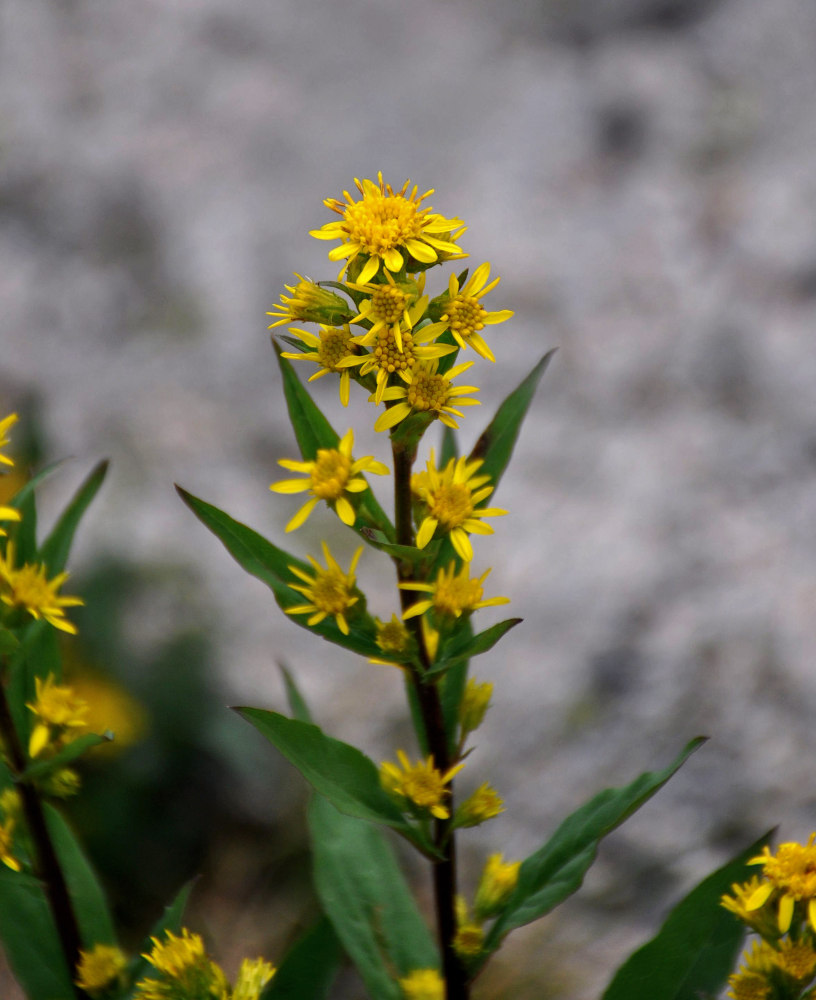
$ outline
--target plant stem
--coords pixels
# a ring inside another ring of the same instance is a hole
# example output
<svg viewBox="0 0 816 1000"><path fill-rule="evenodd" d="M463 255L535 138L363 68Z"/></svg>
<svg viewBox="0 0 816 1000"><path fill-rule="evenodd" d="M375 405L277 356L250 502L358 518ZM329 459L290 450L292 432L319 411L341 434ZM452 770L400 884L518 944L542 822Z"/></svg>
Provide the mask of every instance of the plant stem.
<svg viewBox="0 0 816 1000"><path fill-rule="evenodd" d="M75 977L81 943L79 929L64 877L47 826L41 801L34 785L25 780L17 780L16 785L21 798L26 821L33 846L35 875L42 881L71 978ZM5 747L7 760L14 778L18 779L26 768L26 759L14 724L6 694L4 683L0 679L0 736ZM75 997L85 997L85 993L75 987Z"/></svg>
<svg viewBox="0 0 816 1000"><path fill-rule="evenodd" d="M453 947L456 930L455 902L457 889L456 846L451 819L434 821L434 842L442 857L433 862L433 880L438 934L442 955L447 1000L469 1000L469 989L467 975ZM427 682L417 671L412 670L411 679L419 704L429 748L432 754L435 768L444 774L452 766L438 686L433 682ZM397 544L410 547L415 544L411 512L411 472L414 456L392 441L395 489L395 523ZM431 665L419 617L407 619L416 640L423 666L427 672ZM395 558L399 582L410 580L412 575L411 564ZM413 603L410 593L400 589L400 598L403 612ZM453 815L453 782L449 786L451 793L449 805Z"/></svg>

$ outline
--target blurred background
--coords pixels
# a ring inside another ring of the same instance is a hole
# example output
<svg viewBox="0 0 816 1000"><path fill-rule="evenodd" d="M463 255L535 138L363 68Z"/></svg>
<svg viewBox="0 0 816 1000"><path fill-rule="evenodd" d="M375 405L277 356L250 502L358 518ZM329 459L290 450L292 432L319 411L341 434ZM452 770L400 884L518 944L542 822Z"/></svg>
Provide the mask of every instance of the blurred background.
<svg viewBox="0 0 816 1000"><path fill-rule="evenodd" d="M314 914L304 847L304 784L226 705L285 706L278 662L291 668L324 728L380 759L410 744L399 676L322 644L282 616L262 584L246 576L176 498L174 480L280 543L298 500L269 494L279 458L296 454L264 316L295 271L320 280L337 276L324 244L307 235L333 216L321 202L380 170L394 187L411 177L439 213L465 219L472 266L487 258L502 281L488 305L517 312L489 338L498 361L472 369L483 403L462 421L461 446L469 449L499 402L548 348L558 346L495 502L511 511L477 547L477 564L493 567L490 593L509 595L524 623L473 668L497 690L468 770L496 785L509 807L502 817L461 837L466 889L472 889L486 851L521 859L594 791L668 762L691 736L712 737L657 798L606 842L582 891L548 919L511 937L476 991L477 999L597 998L614 969L696 879L777 823L784 839L805 838L816 825L813 772L816 626L816 6L809 0L332 0L129 0L4 0L0 10L0 412L20 411L15 442L39 462L71 456L40 493L46 525L99 457L112 458L110 477L78 534L70 591L85 595L71 665L134 730L111 757L90 760L73 811L135 944L171 893L200 871L191 918L230 973L246 953L276 958ZM344 412L329 378L315 384L319 401L340 433L355 424L357 453L386 458L387 440L362 429L373 411L358 394ZM321 509L285 545L305 556L337 523ZM360 564L362 586L389 593L389 570L370 555ZM343 562L355 545L351 535L333 544ZM350 975L336 996L363 995ZM369 604L384 619L397 608L374 599Z"/></svg>

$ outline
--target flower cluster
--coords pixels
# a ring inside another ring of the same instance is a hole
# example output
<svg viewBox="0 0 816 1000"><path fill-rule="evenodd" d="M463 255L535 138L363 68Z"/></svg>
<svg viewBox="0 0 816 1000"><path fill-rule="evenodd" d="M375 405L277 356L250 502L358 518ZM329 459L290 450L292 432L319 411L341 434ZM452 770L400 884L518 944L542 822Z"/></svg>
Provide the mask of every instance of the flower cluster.
<svg viewBox="0 0 816 1000"><path fill-rule="evenodd" d="M761 874L742 884L733 884L730 894L722 896L722 904L759 936L744 955L740 969L729 978L729 996L734 1000L796 1000L812 996L816 980L816 832L805 845L794 842L781 843L774 853L766 845L761 854L751 859L748 864L761 866Z"/></svg>
<svg viewBox="0 0 816 1000"><path fill-rule="evenodd" d="M466 962L477 957L483 949L485 937L485 924L497 916L514 891L518 881L521 862L505 862L502 853L491 854L485 863L471 910L463 896L456 899L457 931L454 941L454 948L462 960Z"/></svg>
<svg viewBox="0 0 816 1000"><path fill-rule="evenodd" d="M259 1000L262 992L275 974L275 967L261 959L243 961L234 985L230 987L222 968L207 955L202 937L183 927L180 935L167 931L163 939L153 936L151 950L142 956L156 970L136 983L133 1000ZM97 944L81 952L76 984L93 997L102 997L122 982L127 958L117 946Z"/></svg>

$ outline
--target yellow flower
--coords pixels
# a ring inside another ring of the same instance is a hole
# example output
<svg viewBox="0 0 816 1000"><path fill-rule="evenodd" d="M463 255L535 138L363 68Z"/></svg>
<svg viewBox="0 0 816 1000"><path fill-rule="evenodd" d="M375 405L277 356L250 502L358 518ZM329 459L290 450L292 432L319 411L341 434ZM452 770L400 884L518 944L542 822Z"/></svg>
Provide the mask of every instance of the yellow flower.
<svg viewBox="0 0 816 1000"><path fill-rule="evenodd" d="M465 231L460 219L447 219L432 211L430 206L420 207L422 201L433 193L433 188L420 196L415 185L408 195L410 180L397 192L384 183L380 172L377 181L355 179L355 185L362 197L356 201L348 191L344 191L345 203L337 199L326 199L323 204L340 215L340 220L328 223L309 234L319 239L328 240L340 239L341 245L329 251L329 260L347 259L341 273L360 257L361 270L353 277L360 283L368 282L377 275L382 267L391 272L407 271L415 272L438 261L466 256L454 242Z"/></svg>
<svg viewBox="0 0 816 1000"><path fill-rule="evenodd" d="M305 596L310 603L287 607L284 612L291 615L300 614L307 614L311 615L307 622L308 626L313 626L323 621L328 615L333 615L338 627L343 634L348 635L349 629L345 612L360 599L352 593L355 583L355 570L362 551L362 545L357 550L352 558L348 574L344 573L329 551L327 544L323 541L322 548L327 567L323 569L312 556L307 557L316 571L312 577L295 566L288 566L289 570L302 580L304 585L290 584L291 589L299 592Z"/></svg>
<svg viewBox="0 0 816 1000"><path fill-rule="evenodd" d="M0 420L0 450L10 443L7 433L10 428L18 421L18 414L12 413ZM12 467L14 463L11 459L4 455L0 452L0 464Z"/></svg>
<svg viewBox="0 0 816 1000"><path fill-rule="evenodd" d="M423 295L425 277L422 273L417 280L397 283L386 269L385 273L386 281L381 283L365 282L347 282L347 287L366 294L359 306L359 313L348 322L355 324L371 324L367 336L371 340L364 345L369 347L382 329L390 329L395 339L398 349L402 350L402 329L410 329L422 318L428 303L428 297Z"/></svg>
<svg viewBox="0 0 816 1000"><path fill-rule="evenodd" d="M38 756L49 743L54 743L56 749L78 736L80 731L86 727L87 702L77 696L70 686L56 684L54 676L50 673L44 681L40 677L35 678L36 700L32 703L26 703L26 707L32 711L38 720L31 732L29 743L29 754L32 758Z"/></svg>
<svg viewBox="0 0 816 1000"><path fill-rule="evenodd" d="M768 1000L771 994L771 984L764 975L746 970L742 970L729 976L729 989L727 995L732 1000Z"/></svg>
<svg viewBox="0 0 816 1000"><path fill-rule="evenodd" d="M495 597L484 600L482 584L491 571L487 570L478 578L470 578L470 563L464 563L459 571L456 571L455 562L451 561L447 569L440 568L435 583L413 582L399 583L400 589L427 592L430 596L413 604L402 616L404 620L433 609L438 616L450 616L457 617L481 608L509 603L509 597Z"/></svg>
<svg viewBox="0 0 816 1000"><path fill-rule="evenodd" d="M789 938L785 938L779 943L778 948L774 957L776 965L787 975L803 984L811 979L816 971L816 952L811 944L805 938L794 942Z"/></svg>
<svg viewBox="0 0 816 1000"><path fill-rule="evenodd" d="M16 821L12 818L8 818L0 823L0 862L4 863L9 868L17 872L21 871L21 864L14 855L13 846L13 833Z"/></svg>
<svg viewBox="0 0 816 1000"><path fill-rule="evenodd" d="M721 898L720 902L722 906L734 914L742 921L752 926L756 926L758 917L761 917L760 911L755 907L749 910L747 905L762 885L762 881L758 876L754 876L746 883L734 883L731 887L731 894L724 894Z"/></svg>
<svg viewBox="0 0 816 1000"><path fill-rule="evenodd" d="M462 736L474 731L481 725L489 705L493 690L493 684L489 682L478 682L470 677L467 682L466 688L459 707L459 718Z"/></svg>
<svg viewBox="0 0 816 1000"><path fill-rule="evenodd" d="M350 429L340 441L337 448L318 450L314 461L279 460L278 464L291 471L303 473L309 477L305 480L297 479L282 480L270 485L270 490L278 493L293 494L307 491L311 493L310 498L285 527L287 532L297 529L304 523L318 502L323 500L333 507L343 523L353 527L356 517L355 509L344 494L362 492L368 488L368 483L357 474L364 472L387 476L389 469L370 455L356 460L352 459L353 431Z"/></svg>
<svg viewBox="0 0 816 1000"><path fill-rule="evenodd" d="M479 300L497 286L501 279L497 278L487 285L491 265L486 262L479 266L467 282L460 288L458 276L450 275L448 293L442 300L443 312L437 325L443 330L448 328L461 349L465 349L470 345L481 357L495 362L495 357L479 333L487 325L493 325L506 321L514 315L512 310L488 312Z"/></svg>
<svg viewBox="0 0 816 1000"><path fill-rule="evenodd" d="M126 957L119 947L96 943L91 950L80 950L80 960L77 967L77 974L76 985L88 992L102 991L113 985L125 969L127 964Z"/></svg>
<svg viewBox="0 0 816 1000"><path fill-rule="evenodd" d="M477 918L483 920L495 915L509 899L517 885L521 862L504 862L501 852L489 856L484 867L476 895L474 907Z"/></svg>
<svg viewBox="0 0 816 1000"><path fill-rule="evenodd" d="M376 390L371 400L378 405L382 401L391 377L395 375L407 383L411 382L413 373L422 362L428 362L453 352L457 349L450 345L431 343L435 335L429 326L415 331L409 326L403 329L398 338L390 327L382 326L374 337L369 331L364 337L355 338L355 343L361 346L369 344L373 347L372 351L361 356L346 358L338 364L345 370L358 365L362 377L376 370Z"/></svg>
<svg viewBox="0 0 816 1000"><path fill-rule="evenodd" d="M357 348L353 341L353 336L347 324L340 327L321 326L319 336L309 331L291 327L290 332L295 333L302 342L315 350L298 353L282 352L282 358L313 361L321 366L319 371L309 377L308 381L313 381L331 372L340 373L339 397L343 405L348 406L350 394L350 375L348 369L339 367L339 363L348 357L357 353Z"/></svg>
<svg viewBox="0 0 816 1000"><path fill-rule="evenodd" d="M401 767L387 761L382 763L380 770L381 783L388 793L411 803L423 812L429 812L438 819L449 819L450 812L443 802L450 795L450 791L446 786L463 767L463 763L455 765L443 773L435 767L432 756L413 765L401 749L397 753Z"/></svg>
<svg viewBox="0 0 816 1000"><path fill-rule="evenodd" d="M420 364L405 372L404 378L408 386L389 386L382 394L382 399L388 402L399 401L380 415L375 424L375 431L390 429L414 412L433 412L445 425L455 429L459 426L452 417L463 417L462 413L452 405L461 406L479 405L479 401L467 397L467 393L480 391L476 386L453 386L452 381L474 363L466 362L456 366L443 375L437 372L438 361L432 358L428 363ZM374 401L373 395L369 400Z"/></svg>
<svg viewBox="0 0 816 1000"><path fill-rule="evenodd" d="M403 991L405 1000L445 1000L446 992L445 983L438 971L434 969L412 970L408 976L399 979L399 984Z"/></svg>
<svg viewBox="0 0 816 1000"><path fill-rule="evenodd" d="M383 622L379 618L375 619L375 623L377 631L376 640L377 646L388 659L372 658L370 662L385 665L399 667L403 665L400 661L405 659L405 654L412 648L413 640L408 630L395 614L392 614L391 621Z"/></svg>
<svg viewBox="0 0 816 1000"><path fill-rule="evenodd" d="M275 967L259 957L257 960L244 959L241 965L238 976L232 991L231 1000L259 1000L261 993L266 985L270 982L276 971Z"/></svg>
<svg viewBox="0 0 816 1000"><path fill-rule="evenodd" d="M468 535L474 533L484 535L493 534L493 528L481 522L480 518L503 515L508 512L498 508L480 508L476 506L493 492L488 475L476 475L484 461L478 459L470 460L465 457L450 460L442 471L437 469L432 448L426 470L412 476L412 490L426 506L428 513L420 525L416 538L417 548L422 549L428 544L438 528L447 533L456 552L465 562L473 560L473 549Z"/></svg>
<svg viewBox="0 0 816 1000"><path fill-rule="evenodd" d="M460 827L469 827L476 826L498 815L504 811L504 803L492 786L485 782L466 800L457 808L455 816L455 826Z"/></svg>
<svg viewBox="0 0 816 1000"><path fill-rule="evenodd" d="M482 951L484 944L484 933L480 925L473 923L463 923L458 926L453 942L453 948L461 958L471 958L477 955Z"/></svg>
<svg viewBox="0 0 816 1000"><path fill-rule="evenodd" d="M164 943L155 937L151 938L153 949L142 956L154 966L161 978L146 978L137 983L133 1000L228 1000L228 988L223 972L206 954L202 938L184 928L180 937L167 930Z"/></svg>
<svg viewBox="0 0 816 1000"><path fill-rule="evenodd" d="M10 607L23 609L36 619L43 618L56 628L74 635L78 629L65 617L64 608L83 604L82 598L58 595L59 589L68 577L68 573L60 573L49 582L44 565L24 564L19 568L14 568L14 545L9 541L5 556L0 555L0 600Z"/></svg>
<svg viewBox="0 0 816 1000"><path fill-rule="evenodd" d="M807 845L791 842L780 844L775 855L765 846L761 855L751 859L748 864L762 864L764 881L755 891L745 904L746 909L750 912L760 908L772 896L778 894L778 926L781 933L786 933L790 929L796 902L807 903L807 916L812 927L816 930L816 833L810 835Z"/></svg>
<svg viewBox="0 0 816 1000"><path fill-rule="evenodd" d="M338 326L349 321L352 313L348 303L335 293L323 288L317 283L296 273L298 284L285 286L290 295L280 294L281 302L275 305L266 315L273 317L275 321L269 325L268 329L292 322L312 322L328 324L330 326Z"/></svg>

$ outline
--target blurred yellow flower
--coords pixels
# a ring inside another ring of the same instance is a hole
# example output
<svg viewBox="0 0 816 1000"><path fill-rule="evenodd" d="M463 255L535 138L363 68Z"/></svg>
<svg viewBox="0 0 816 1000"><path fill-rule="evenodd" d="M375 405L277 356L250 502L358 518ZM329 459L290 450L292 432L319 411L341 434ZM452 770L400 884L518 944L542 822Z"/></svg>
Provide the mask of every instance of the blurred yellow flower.
<svg viewBox="0 0 816 1000"><path fill-rule="evenodd" d="M125 969L127 964L127 959L123 952L116 946L96 943L90 950L81 949L77 972L76 985L87 992L92 993L105 990L113 985Z"/></svg>
<svg viewBox="0 0 816 1000"><path fill-rule="evenodd" d="M389 794L413 804L423 811L427 811L439 819L447 819L450 815L449 809L442 803L450 795L450 791L446 786L464 766L462 762L447 770L444 774L435 767L432 756L413 764L401 749L397 753L401 767L387 761L382 763L380 770L381 783Z"/></svg>
<svg viewBox="0 0 816 1000"><path fill-rule="evenodd" d="M447 569L440 568L434 583L416 582L399 583L399 589L425 592L431 596L413 604L402 616L404 620L414 616L421 615L432 609L439 616L459 617L463 614L485 607L509 603L509 598L499 596L483 600L483 583L491 571L487 570L478 578L470 578L470 564L465 562L457 572L454 560L451 561Z"/></svg>
<svg viewBox="0 0 816 1000"><path fill-rule="evenodd" d="M0 420L0 450L11 442L7 436L8 430L18 421L18 414L12 413ZM0 451L0 464L9 466L13 466L14 462Z"/></svg>
<svg viewBox="0 0 816 1000"><path fill-rule="evenodd" d="M446 989L444 981L438 971L434 969L412 970L407 977L399 979L399 984L403 991L405 1000L445 1000Z"/></svg>
<svg viewBox="0 0 816 1000"><path fill-rule="evenodd" d="M244 959L239 970L238 976L232 991L230 1000L259 1000L261 994L265 987L272 979L276 971L275 966L259 958L255 960Z"/></svg>
<svg viewBox="0 0 816 1000"><path fill-rule="evenodd" d="M748 861L749 865L762 865L764 882L746 902L745 907L750 912L759 908L774 895L778 895L778 926L781 933L786 933L790 928L796 903L807 904L807 916L812 928L816 931L816 833L812 833L806 845L790 842L780 844L774 855L766 845L760 855Z"/></svg>
<svg viewBox="0 0 816 1000"><path fill-rule="evenodd" d="M60 573L51 580L47 579L45 566L36 564L24 564L16 569L14 565L15 548L13 543L9 542L4 556L0 554L0 600L8 606L25 610L36 619L43 618L56 628L74 635L78 630L65 616L64 608L84 604L81 598L69 596L59 596L58 591L68 577L68 573Z"/></svg>
<svg viewBox="0 0 816 1000"><path fill-rule="evenodd" d="M81 730L85 729L88 704L77 695L71 686L57 684L53 674L49 674L44 682L39 676L35 678L36 700L31 703L25 703L38 719L31 732L29 743L29 755L33 758L38 756L50 744L54 744L56 749L76 738Z"/></svg>

